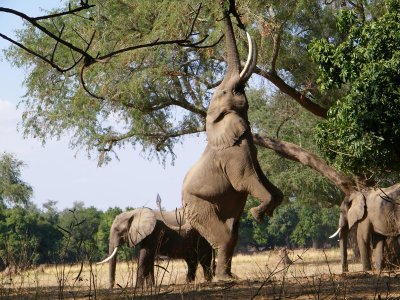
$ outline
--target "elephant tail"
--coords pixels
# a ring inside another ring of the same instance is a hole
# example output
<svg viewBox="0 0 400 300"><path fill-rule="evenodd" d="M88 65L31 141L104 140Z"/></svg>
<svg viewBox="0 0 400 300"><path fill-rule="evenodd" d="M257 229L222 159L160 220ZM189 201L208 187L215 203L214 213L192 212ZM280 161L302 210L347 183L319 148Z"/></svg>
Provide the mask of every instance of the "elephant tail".
<svg viewBox="0 0 400 300"><path fill-rule="evenodd" d="M112 259L116 254L118 249L118 247L115 247L112 253L108 257L101 261L96 263L98 265L105 263Z"/></svg>
<svg viewBox="0 0 400 300"><path fill-rule="evenodd" d="M189 223L190 222L187 222L181 225L173 225L169 224L164 221L164 224L169 228L179 233L180 234L186 234L190 231L194 229Z"/></svg>
<svg viewBox="0 0 400 300"><path fill-rule="evenodd" d="M172 224L165 219L161 205L161 198L159 194L157 194L156 203L159 209L161 219L165 225L171 229L180 233L181 232L187 232L193 229L193 227L188 223L190 222L186 222L185 213L185 209L183 208L180 209L176 208L175 213L176 223L177 225Z"/></svg>

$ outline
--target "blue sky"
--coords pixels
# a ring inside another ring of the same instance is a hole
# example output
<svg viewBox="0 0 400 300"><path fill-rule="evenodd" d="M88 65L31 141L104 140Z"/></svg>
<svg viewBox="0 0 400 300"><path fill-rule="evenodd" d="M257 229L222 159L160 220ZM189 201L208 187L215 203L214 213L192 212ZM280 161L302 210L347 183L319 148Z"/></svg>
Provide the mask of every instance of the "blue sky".
<svg viewBox="0 0 400 300"><path fill-rule="evenodd" d="M163 200L163 206L170 210L181 205L181 189L183 178L191 166L197 161L205 147L205 136L187 138L183 144L176 147L177 158L174 165L167 164L165 168L156 161L149 161L142 157L140 153L131 148L127 148L118 152L119 160L114 160L106 166L98 168L96 159L88 160L85 151L76 152L76 149L68 149L68 139L64 138L59 141L48 141L44 147L39 141L32 139L23 139L21 133L16 130L20 120L21 110L16 107L24 93L23 82L25 76L23 71L10 66L0 52L0 153L5 152L14 153L18 159L24 161L27 165L23 170L23 179L33 187L34 193L33 202L39 206L48 200L58 201L58 209L71 208L74 201L83 201L87 207L92 206L102 210L116 206L123 208L129 206L133 207L146 206L154 208L157 192ZM0 7L14 8L32 16L42 15L40 8L48 9L59 5L61 1L53 0L0 0ZM21 27L22 22L20 18L0 12L0 32L12 36L12 31ZM10 43L0 38L0 50L8 47Z"/></svg>

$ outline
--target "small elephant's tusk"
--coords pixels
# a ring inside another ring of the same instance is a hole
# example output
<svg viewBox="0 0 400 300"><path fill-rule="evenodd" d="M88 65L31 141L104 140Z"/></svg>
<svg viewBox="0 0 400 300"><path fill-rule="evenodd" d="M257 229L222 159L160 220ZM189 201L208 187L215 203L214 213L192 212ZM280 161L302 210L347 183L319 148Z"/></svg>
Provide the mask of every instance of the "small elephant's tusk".
<svg viewBox="0 0 400 300"><path fill-rule="evenodd" d="M118 247L115 247L111 255L102 261L100 262L95 263L97 264L97 265L105 263L112 259L115 255L117 253Z"/></svg>
<svg viewBox="0 0 400 300"><path fill-rule="evenodd" d="M339 228L335 233L328 237L331 238L329 239L333 238L339 234L341 230L341 228Z"/></svg>

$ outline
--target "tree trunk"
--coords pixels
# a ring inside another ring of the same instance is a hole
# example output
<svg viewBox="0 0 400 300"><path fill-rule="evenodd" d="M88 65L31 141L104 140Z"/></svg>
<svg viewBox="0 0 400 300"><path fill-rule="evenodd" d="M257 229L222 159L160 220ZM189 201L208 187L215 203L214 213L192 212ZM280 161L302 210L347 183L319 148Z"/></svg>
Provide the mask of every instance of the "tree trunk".
<svg viewBox="0 0 400 300"><path fill-rule="evenodd" d="M322 246L322 242L320 240L316 239L312 239L312 248L315 249L320 249L324 248Z"/></svg>

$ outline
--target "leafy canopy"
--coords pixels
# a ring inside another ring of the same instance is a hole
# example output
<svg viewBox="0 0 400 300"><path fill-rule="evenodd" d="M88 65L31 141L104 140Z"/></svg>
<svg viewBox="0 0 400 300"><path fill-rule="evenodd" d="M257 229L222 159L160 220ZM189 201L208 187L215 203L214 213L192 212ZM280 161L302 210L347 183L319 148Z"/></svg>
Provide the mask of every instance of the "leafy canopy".
<svg viewBox="0 0 400 300"><path fill-rule="evenodd" d="M400 170L400 17L400 1L396 0L387 1L386 12L379 18L364 21L351 10L345 9L341 11L338 20L338 28L344 34L348 34L344 42L338 43L322 40L315 41L310 47L310 52L313 59L319 66L320 75L319 80L322 89L327 90L340 87L347 89L347 94L336 102L329 110L328 119L317 126L317 143L328 161L341 170L352 173L360 174Z"/></svg>
<svg viewBox="0 0 400 300"><path fill-rule="evenodd" d="M14 155L8 153L0 154L0 206L4 207L7 205L23 205L28 203L32 195L32 187L21 179L21 170L24 165L24 163L16 158Z"/></svg>

